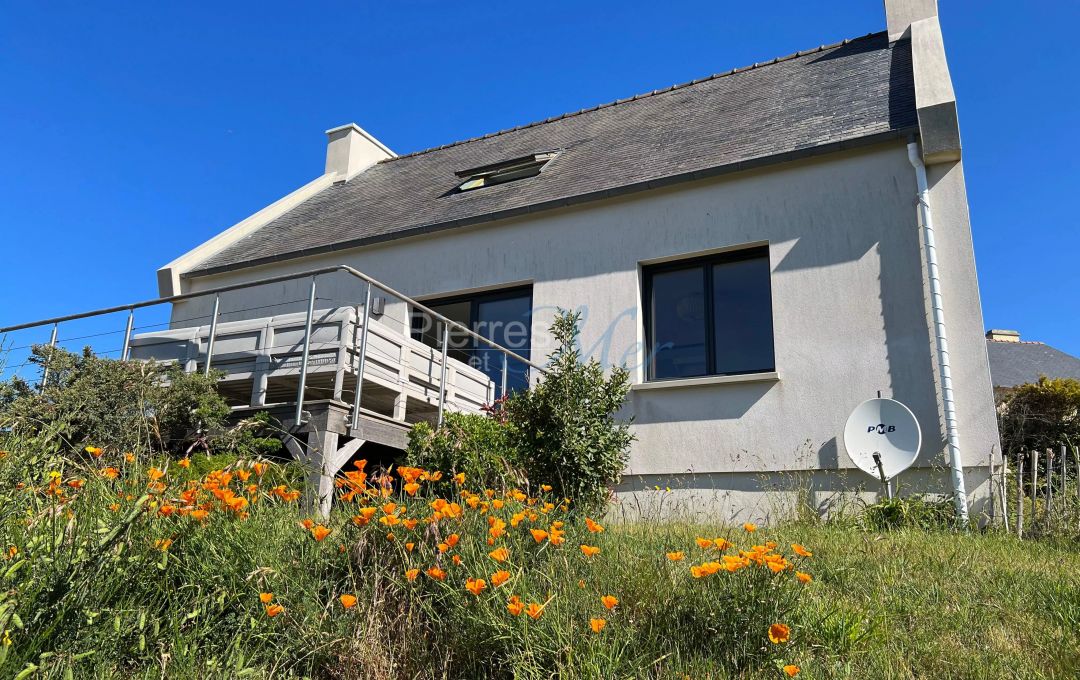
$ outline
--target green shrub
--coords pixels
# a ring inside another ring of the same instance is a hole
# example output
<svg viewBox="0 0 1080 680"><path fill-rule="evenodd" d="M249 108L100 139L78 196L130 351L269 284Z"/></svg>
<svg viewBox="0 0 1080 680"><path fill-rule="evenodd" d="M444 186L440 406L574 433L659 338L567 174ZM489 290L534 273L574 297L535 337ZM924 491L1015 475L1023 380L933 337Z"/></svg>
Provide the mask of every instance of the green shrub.
<svg viewBox="0 0 1080 680"><path fill-rule="evenodd" d="M510 428L495 418L485 415L450 412L445 415L444 424L441 428L432 428L428 423L419 423L410 430L406 455L407 465L452 473L465 473L468 484L497 489L523 485L525 476L520 467L518 454L512 445Z"/></svg>
<svg viewBox="0 0 1080 680"><path fill-rule="evenodd" d="M558 346L551 355L547 373L534 388L513 395L502 404L500 415L510 424L513 445L518 451L530 482L551 485L557 494L574 499L586 511L600 511L609 499L610 488L618 482L627 462L629 447L633 439L627 422L620 421L615 415L622 406L629 390L629 371L617 366L607 375L597 360L582 362L578 346L580 314L560 310L550 330Z"/></svg>
<svg viewBox="0 0 1080 680"><path fill-rule="evenodd" d="M920 496L896 497L892 499L885 499L867 507L860 519L868 529L875 531L884 531L905 528L915 528L924 530L950 528L956 526L955 513L950 499L936 500L928 500Z"/></svg>
<svg viewBox="0 0 1080 680"><path fill-rule="evenodd" d="M118 361L94 356L88 348L80 354L46 346L36 346L31 360L48 370L48 379L40 391L20 379L9 380L0 391L0 426L14 434L39 439L39 445L67 451L80 450L86 446L108 446L110 455L116 459L122 452L153 451L183 454L197 449L208 450L211 438L225 425L231 410L215 388L217 377L185 373L177 366L163 372L153 364L137 361Z"/></svg>

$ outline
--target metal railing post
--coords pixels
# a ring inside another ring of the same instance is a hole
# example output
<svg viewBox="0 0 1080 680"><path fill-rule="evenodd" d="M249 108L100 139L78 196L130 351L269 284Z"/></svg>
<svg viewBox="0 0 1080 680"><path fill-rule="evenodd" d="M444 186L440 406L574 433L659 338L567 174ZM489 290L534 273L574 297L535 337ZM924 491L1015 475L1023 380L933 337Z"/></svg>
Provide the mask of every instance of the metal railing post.
<svg viewBox="0 0 1080 680"><path fill-rule="evenodd" d="M441 427L444 419L444 409L446 393L446 382L448 355L449 325L443 321L442 346L442 355L440 377L440 384L438 407L437 426Z"/></svg>
<svg viewBox="0 0 1080 680"><path fill-rule="evenodd" d="M312 325L316 293L316 278L312 275L305 327L304 340L300 370L295 415L295 421L298 426L302 423L302 417L310 346Z"/></svg>
<svg viewBox="0 0 1080 680"><path fill-rule="evenodd" d="M43 392L47 383L49 375L53 351L52 350L55 346L57 341L58 327L58 323L54 323L49 344L50 350L44 365L42 380L39 392Z"/></svg>
<svg viewBox="0 0 1080 680"><path fill-rule="evenodd" d="M211 366L219 314L220 296L215 294L207 347L207 353L204 364L204 376L209 376L211 370Z"/></svg>
<svg viewBox="0 0 1080 680"><path fill-rule="evenodd" d="M370 317L371 295L371 283L367 282L365 288L365 298L359 347L359 356L352 419L352 428L358 427L362 392L362 384L366 363L366 352Z"/></svg>
<svg viewBox="0 0 1080 680"><path fill-rule="evenodd" d="M501 385L500 398L505 398L507 390L508 380L508 356L505 352L501 353L502 359L502 366Z"/></svg>
<svg viewBox="0 0 1080 680"><path fill-rule="evenodd" d="M121 359L125 361L129 359L130 353L130 345L134 316L134 309L130 309L126 324Z"/></svg>

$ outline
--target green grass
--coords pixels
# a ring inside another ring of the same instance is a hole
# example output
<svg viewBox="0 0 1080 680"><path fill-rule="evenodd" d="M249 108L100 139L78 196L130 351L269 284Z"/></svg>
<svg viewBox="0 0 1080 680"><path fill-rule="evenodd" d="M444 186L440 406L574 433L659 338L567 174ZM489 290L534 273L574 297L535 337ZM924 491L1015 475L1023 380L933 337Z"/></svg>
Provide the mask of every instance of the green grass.
<svg viewBox="0 0 1080 680"><path fill-rule="evenodd" d="M115 452L100 460L49 457L14 448L0 460L0 544L17 549L0 566L0 671L2 677L171 678L244 677L390 678L512 677L529 678L778 678L785 663L798 664L803 678L1068 678L1080 667L1080 560L1071 541L1019 541L1008 535L925 530L869 531L848 526L806 523L764 528L750 535L740 528L653 521L590 532L580 518L556 508L512 527L493 543L510 549L510 561L499 565L490 558L488 515L507 519L531 507L509 498L502 508L472 509L459 494L463 515L409 528L379 524L355 525L358 503L342 503L327 523L333 533L318 542L300 524L300 508L269 493L272 487L294 477L276 466L262 479L245 520L203 491L199 501L212 509L205 521L157 512L192 484L201 484L208 463L199 460L187 470L170 465L163 490L147 494L147 461L124 462ZM695 544L696 537L726 537L742 548L769 540L814 581L802 586L788 569L776 575L759 566L694 579L689 567L720 556ZM432 496L394 497L412 519L430 516ZM537 620L507 612L509 594L546 606ZM549 528L555 520L565 521L566 543L536 542L527 529ZM447 569L447 580L406 579L404 570L438 564ZM779 621L791 626L790 642L769 643L768 626ZM271 591L286 612L270 619L258 593ZM490 586L477 597L463 589L466 577L485 577ZM59 472L65 499L46 495L52 472ZM459 544L440 556L436 546L452 532L461 535ZM494 589L489 576L500 567L512 573L507 584ZM123 470L116 481L102 477L99 470L110 462ZM591 633L588 620L602 616L608 623L600 634ZM814 557L796 558L791 543L808 546ZM354 593L358 606L345 610L337 598ZM598 545L601 554L587 559L579 545ZM599 599L610 593L620 604L609 612ZM249 462L217 461L234 470L249 470ZM687 559L672 563L664 553L683 550ZM64 485L71 479L87 480L79 490ZM240 493L247 485L234 478L229 487ZM154 544L167 537L174 542L165 551Z"/></svg>

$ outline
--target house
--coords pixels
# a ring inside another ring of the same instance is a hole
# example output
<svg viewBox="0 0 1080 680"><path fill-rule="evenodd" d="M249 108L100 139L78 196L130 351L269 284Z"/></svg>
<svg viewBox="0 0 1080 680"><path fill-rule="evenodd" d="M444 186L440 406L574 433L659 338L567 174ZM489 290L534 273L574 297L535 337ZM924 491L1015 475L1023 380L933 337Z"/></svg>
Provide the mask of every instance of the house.
<svg viewBox="0 0 1080 680"><path fill-rule="evenodd" d="M992 383L997 394L1023 384L1037 382L1042 375L1051 378L1071 378L1080 380L1080 359L1041 342L1033 341L1023 341L1019 332L1014 330L992 329L985 334Z"/></svg>
<svg viewBox="0 0 1080 680"><path fill-rule="evenodd" d="M767 518L802 485L823 509L836 492L863 489L874 498L880 487L851 466L842 438L846 418L861 401L880 395L897 399L914 411L924 436L916 465L901 476L901 490L950 492L958 487L976 508L988 495L987 471L998 440L971 238L956 106L934 0L887 0L886 30L476 138L400 156L353 123L329 130L324 174L158 270L161 295L190 294L344 263L537 362L551 349L546 331L557 307L582 311L582 349L608 365L627 364L634 384L625 408L637 437L620 494L624 509L698 513L740 520ZM208 318L215 303L228 323L304 311L310 281L297 278L215 296L187 298L173 305L174 330ZM389 295L380 297L382 323L438 347L438 329ZM364 299L363 281L340 271L318 277L319 308L353 307ZM452 355L499 381L501 366L488 350L460 337L451 339ZM509 389L523 387L534 374L510 367Z"/></svg>

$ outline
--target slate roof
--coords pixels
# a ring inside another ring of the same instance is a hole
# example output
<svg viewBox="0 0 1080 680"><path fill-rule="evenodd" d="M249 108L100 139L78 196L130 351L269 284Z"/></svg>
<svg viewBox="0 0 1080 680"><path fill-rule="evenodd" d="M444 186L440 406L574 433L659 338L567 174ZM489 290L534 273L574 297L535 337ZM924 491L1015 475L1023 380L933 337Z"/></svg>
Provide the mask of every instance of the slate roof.
<svg viewBox="0 0 1080 680"><path fill-rule="evenodd" d="M333 185L199 264L186 275L198 275L320 253L527 213L850 147L908 135L917 125L909 40L889 44L886 33L876 33L520 127L383 161L345 183ZM462 193L452 192L460 181L454 172L558 148L563 152L536 177Z"/></svg>
<svg viewBox="0 0 1080 680"><path fill-rule="evenodd" d="M1036 381L1043 375L1052 378L1074 378L1080 380L1080 359L1040 342L1014 342L987 340L987 346L992 383L994 387L1011 387Z"/></svg>

